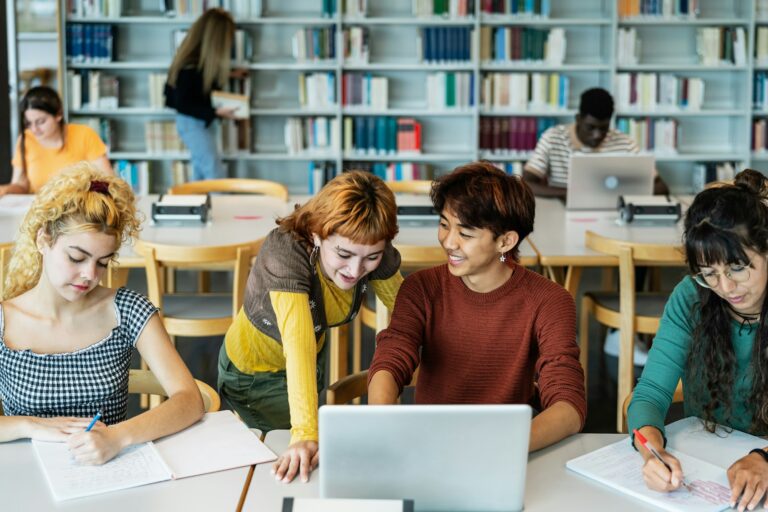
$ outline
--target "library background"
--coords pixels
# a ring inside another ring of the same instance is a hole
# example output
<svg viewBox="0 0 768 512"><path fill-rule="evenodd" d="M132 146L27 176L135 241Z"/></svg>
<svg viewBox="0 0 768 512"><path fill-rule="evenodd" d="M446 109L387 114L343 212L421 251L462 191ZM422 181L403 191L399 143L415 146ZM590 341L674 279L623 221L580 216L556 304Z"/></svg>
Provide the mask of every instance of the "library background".
<svg viewBox="0 0 768 512"><path fill-rule="evenodd" d="M163 191L189 174L189 157L175 130L173 111L164 107L163 86L169 64L189 25L208 7L219 6L230 10L238 24L232 67L245 70L244 78L233 79L228 89L248 96L249 116L239 120L224 120L219 127L221 148L229 176L269 179L285 183L292 193L311 193L341 169L363 168L395 180L430 178L482 157L513 173L521 173L540 133L553 124L572 121L581 91L597 85L611 91L616 101L615 127L632 135L642 150L655 154L658 170L673 192L686 193L700 189L706 180L743 167L763 168L768 162L768 0L270 0L17 0L6 3L10 127L3 128L12 148L18 129L17 100L26 85L44 80L61 91L68 122L91 124L107 144L112 165L142 193Z"/></svg>

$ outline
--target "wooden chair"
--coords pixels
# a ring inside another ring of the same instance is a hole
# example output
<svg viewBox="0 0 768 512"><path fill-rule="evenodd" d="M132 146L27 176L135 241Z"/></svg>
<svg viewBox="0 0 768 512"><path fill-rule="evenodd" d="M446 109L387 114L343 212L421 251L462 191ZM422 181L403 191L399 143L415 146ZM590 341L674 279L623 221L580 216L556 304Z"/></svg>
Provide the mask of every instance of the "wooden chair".
<svg viewBox="0 0 768 512"><path fill-rule="evenodd" d="M146 269L149 300L160 309L165 327L171 336L211 336L224 334L242 305L251 258L257 253L261 244L261 240L248 244L238 244L222 246L206 247L172 246L137 240L135 247L136 252L144 256ZM167 268L184 268L227 264L234 272L232 293L207 293L167 294L164 285L163 270Z"/></svg>
<svg viewBox="0 0 768 512"><path fill-rule="evenodd" d="M7 269L12 253L13 243L9 243L5 244L0 244L0 296L1 298L3 294Z"/></svg>
<svg viewBox="0 0 768 512"><path fill-rule="evenodd" d="M635 265L666 266L680 265L685 261L680 247L652 244L630 242L603 237L591 231L586 232L586 247L619 258L619 292L587 292L582 299L580 325L580 361L585 373L585 382L587 373L589 315L594 315L597 321L603 325L620 330L620 345L618 361L617 431L621 431L623 425L622 404L634 387L634 341L636 333L656 334L668 293L650 292L637 293L635 285Z"/></svg>
<svg viewBox="0 0 768 512"><path fill-rule="evenodd" d="M160 396L167 398L168 394L163 388L154 374L148 370L131 369L129 371L128 394L144 394ZM219 410L221 404L219 395L213 388L204 382L195 379L195 383L200 391L204 406L206 412L215 412ZM0 416L3 416L2 404L0 401Z"/></svg>
<svg viewBox="0 0 768 512"><path fill-rule="evenodd" d="M289 195L287 187L280 183L267 180L253 179L243 179L231 178L229 179L219 179L196 181L189 182L174 186L169 189L169 194L202 194L216 192L228 193L257 194L275 197L287 202Z"/></svg>
<svg viewBox="0 0 768 512"><path fill-rule="evenodd" d="M621 433L628 433L627 418L628 408L631 402L633 395L633 391L627 396L623 403L621 410L622 410L622 426ZM682 403L684 400L684 396L683 392L682 381L678 381L677 387L673 394L672 403Z"/></svg>
<svg viewBox="0 0 768 512"><path fill-rule="evenodd" d="M368 370L354 373L343 378L335 382L329 386L326 392L326 403L330 405L342 405L351 403L358 404L360 398L367 395L367 388ZM418 379L419 368L417 368L410 382L407 387L415 387Z"/></svg>
<svg viewBox="0 0 768 512"><path fill-rule="evenodd" d="M405 180L403 181L387 181L386 183L393 193L406 193L430 195L433 182L432 180Z"/></svg>
<svg viewBox="0 0 768 512"><path fill-rule="evenodd" d="M129 393L137 394L162 396L167 398L168 395L154 374L148 370L131 369L129 372ZM219 395L211 386L199 380L195 379L195 383L200 391L204 406L206 412L214 412L219 410L221 404Z"/></svg>

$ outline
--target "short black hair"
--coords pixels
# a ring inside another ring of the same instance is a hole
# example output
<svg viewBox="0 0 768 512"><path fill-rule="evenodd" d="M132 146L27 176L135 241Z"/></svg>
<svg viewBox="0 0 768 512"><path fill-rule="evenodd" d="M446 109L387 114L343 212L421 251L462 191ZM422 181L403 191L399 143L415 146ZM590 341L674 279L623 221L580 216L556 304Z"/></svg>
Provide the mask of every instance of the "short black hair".
<svg viewBox="0 0 768 512"><path fill-rule="evenodd" d="M487 161L476 161L457 167L451 173L441 176L432 183L431 198L435 209L441 214L446 207L460 219L461 223L474 228L488 229L497 237L508 231L515 231L519 236L518 244L511 250L511 256L515 261L519 261L519 243L533 231L535 208L535 197L529 186L518 176L508 175Z"/></svg>
<svg viewBox="0 0 768 512"><path fill-rule="evenodd" d="M592 88L583 92L580 97L579 114L582 116L590 115L596 119L603 120L612 118L614 110L614 102L612 97L609 92L601 88Z"/></svg>

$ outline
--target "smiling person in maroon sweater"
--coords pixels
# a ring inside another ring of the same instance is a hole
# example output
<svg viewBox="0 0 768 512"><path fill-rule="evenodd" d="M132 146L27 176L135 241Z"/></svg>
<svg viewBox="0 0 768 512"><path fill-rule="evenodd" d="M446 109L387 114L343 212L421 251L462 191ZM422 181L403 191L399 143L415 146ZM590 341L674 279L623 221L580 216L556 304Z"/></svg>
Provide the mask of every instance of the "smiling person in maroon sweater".
<svg viewBox="0 0 768 512"><path fill-rule="evenodd" d="M576 317L574 301L562 287L519 265L519 244L533 229L535 206L534 197L529 187L518 177L509 176L486 162L475 162L460 167L435 182L431 195L434 206L441 214L437 238L449 257L447 264L417 272L407 277L399 290L389 327L378 335L376 351L369 371L368 394L370 404L393 404L419 367L414 401L421 404L530 404L540 411L532 421L529 450L533 451L554 443L581 430L587 413L583 371L579 363L579 349L576 343Z"/></svg>

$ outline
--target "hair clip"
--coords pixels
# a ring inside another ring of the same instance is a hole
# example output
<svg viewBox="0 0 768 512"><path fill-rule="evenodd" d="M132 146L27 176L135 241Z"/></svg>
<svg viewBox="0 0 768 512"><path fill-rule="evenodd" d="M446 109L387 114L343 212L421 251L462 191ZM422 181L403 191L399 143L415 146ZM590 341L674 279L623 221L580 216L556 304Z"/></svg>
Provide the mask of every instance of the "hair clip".
<svg viewBox="0 0 768 512"><path fill-rule="evenodd" d="M89 191L97 192L111 197L109 190L109 183L104 181L94 180L90 184Z"/></svg>

